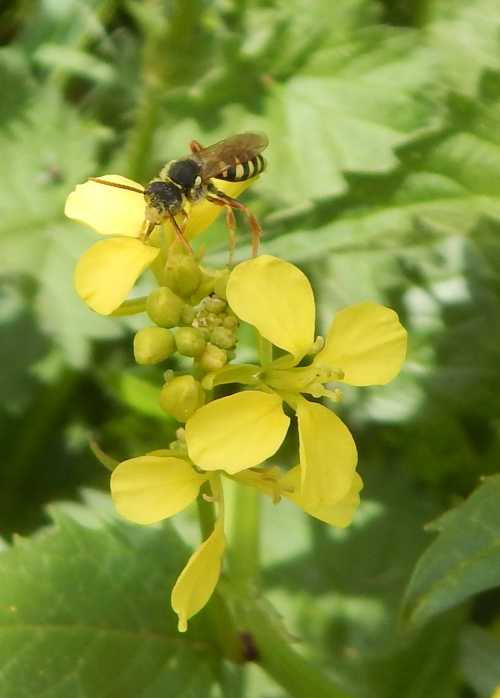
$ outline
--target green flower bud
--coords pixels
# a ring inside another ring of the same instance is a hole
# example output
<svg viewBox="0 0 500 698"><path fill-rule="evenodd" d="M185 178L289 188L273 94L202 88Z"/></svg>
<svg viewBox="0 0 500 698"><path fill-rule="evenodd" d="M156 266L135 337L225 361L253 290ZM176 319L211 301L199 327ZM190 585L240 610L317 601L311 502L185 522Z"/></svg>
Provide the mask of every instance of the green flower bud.
<svg viewBox="0 0 500 698"><path fill-rule="evenodd" d="M199 329L190 327L180 327L175 334L175 342L179 353L185 356L192 357L198 357L205 351L206 341L202 333Z"/></svg>
<svg viewBox="0 0 500 698"><path fill-rule="evenodd" d="M192 305L196 305L209 295L214 292L214 277L208 274L204 273L200 284L195 293L191 296L190 301Z"/></svg>
<svg viewBox="0 0 500 698"><path fill-rule="evenodd" d="M200 284L202 277L202 273L198 264L193 255L177 254L168 260L165 271L165 277L167 285L177 293L185 297L189 296L194 293Z"/></svg>
<svg viewBox="0 0 500 698"><path fill-rule="evenodd" d="M234 347L235 343L235 337L234 333L230 330L221 326L215 328L211 331L210 338L211 342L217 346L222 349L230 349Z"/></svg>
<svg viewBox="0 0 500 698"><path fill-rule="evenodd" d="M214 286L214 290L217 296L222 299L226 300L226 288L230 273L230 269L225 269L218 274L215 281Z"/></svg>
<svg viewBox="0 0 500 698"><path fill-rule="evenodd" d="M155 364L165 360L175 351L175 343L173 334L167 329L159 327L148 327L140 330L135 334L133 345L134 355L136 362L142 365Z"/></svg>
<svg viewBox="0 0 500 698"><path fill-rule="evenodd" d="M210 329L217 326L222 325L223 320L220 316L216 315L213 313L208 313L206 317L207 325Z"/></svg>
<svg viewBox="0 0 500 698"><path fill-rule="evenodd" d="M165 286L154 290L148 297L146 307L147 313L153 322L162 327L174 327L179 324L185 303L169 288Z"/></svg>
<svg viewBox="0 0 500 698"><path fill-rule="evenodd" d="M181 319L181 324L183 325L190 326L192 323L196 315L196 310L191 306L186 304L182 310Z"/></svg>
<svg viewBox="0 0 500 698"><path fill-rule="evenodd" d="M215 314L219 314L223 312L226 308L226 303L221 299L215 296L211 296L205 299L204 306L208 313Z"/></svg>
<svg viewBox="0 0 500 698"><path fill-rule="evenodd" d="M160 404L163 410L180 422L185 422L200 407L205 403L205 394L201 384L190 375L182 375L174 378L168 383L163 386L160 395Z"/></svg>
<svg viewBox="0 0 500 698"><path fill-rule="evenodd" d="M199 359L198 364L201 369L206 372L211 372L221 369L227 362L227 352L211 343L207 343L205 350Z"/></svg>
<svg viewBox="0 0 500 698"><path fill-rule="evenodd" d="M239 322L236 316L231 314L232 315L227 315L224 317L223 324L224 327L233 330L237 328L239 323Z"/></svg>

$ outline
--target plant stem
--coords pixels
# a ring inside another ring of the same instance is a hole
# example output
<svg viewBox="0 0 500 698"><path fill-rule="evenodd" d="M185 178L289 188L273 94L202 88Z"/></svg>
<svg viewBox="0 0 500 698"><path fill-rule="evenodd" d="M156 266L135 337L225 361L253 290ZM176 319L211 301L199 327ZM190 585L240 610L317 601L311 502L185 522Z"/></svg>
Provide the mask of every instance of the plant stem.
<svg viewBox="0 0 500 698"><path fill-rule="evenodd" d="M256 660L271 677L286 690L288 695L292 698L353 698L351 694L336 684L333 679L325 674L322 669L305 658L291 646L291 638L287 636L281 625L281 620L269 610L262 600L257 599L244 602L240 605L239 612L243 611L239 620L243 622L246 631L251 635L257 655Z"/></svg>
<svg viewBox="0 0 500 698"><path fill-rule="evenodd" d="M238 483L230 483L233 487L233 495L231 521L230 527L231 533L231 547L229 557L231 581L236 585L258 584L260 573L260 499L259 492L252 488L243 486Z"/></svg>
<svg viewBox="0 0 500 698"><path fill-rule="evenodd" d="M243 587L249 584L254 586L258 584L260 573L260 496L258 490L233 483L233 501L231 523L231 548L229 557L231 578L234 583ZM257 332L257 340L260 363L264 367L272 361L273 348L271 343Z"/></svg>
<svg viewBox="0 0 500 698"><path fill-rule="evenodd" d="M200 529L203 540L207 539L213 531L215 523L215 516L213 503L206 500L202 495L205 494L210 495L211 493L210 487L208 482L205 482L201 489L197 501Z"/></svg>
<svg viewBox="0 0 500 698"><path fill-rule="evenodd" d="M144 296L133 299L124 301L118 308L111 313L114 316L122 317L123 316L128 316L145 312L146 306L147 297Z"/></svg>

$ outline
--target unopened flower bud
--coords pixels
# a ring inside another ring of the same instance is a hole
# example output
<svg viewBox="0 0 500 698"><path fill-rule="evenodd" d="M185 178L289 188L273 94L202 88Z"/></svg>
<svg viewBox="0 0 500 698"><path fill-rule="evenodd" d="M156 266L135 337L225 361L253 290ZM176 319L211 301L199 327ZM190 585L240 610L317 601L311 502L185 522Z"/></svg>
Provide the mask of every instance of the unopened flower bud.
<svg viewBox="0 0 500 698"><path fill-rule="evenodd" d="M191 325L195 317L196 313L195 309L191 305L186 304L182 310L181 319L181 325Z"/></svg>
<svg viewBox="0 0 500 698"><path fill-rule="evenodd" d="M148 297L146 307L147 312L152 321L161 327L174 327L179 324L185 303L169 288L165 286L154 290Z"/></svg>
<svg viewBox="0 0 500 698"><path fill-rule="evenodd" d="M195 293L192 295L190 300L193 305L197 305L199 303L213 292L214 288L214 282L215 280L213 276L205 273L202 276L202 280Z"/></svg>
<svg viewBox="0 0 500 698"><path fill-rule="evenodd" d="M213 313L208 313L207 318L207 323L209 327L215 327L223 324L223 319L219 316Z"/></svg>
<svg viewBox="0 0 500 698"><path fill-rule="evenodd" d="M211 332L210 337L211 342L217 346L222 349L230 349L234 346L235 342L235 335L230 329L220 326L214 328Z"/></svg>
<svg viewBox="0 0 500 698"><path fill-rule="evenodd" d="M226 302L216 296L211 296L205 299L205 308L209 313L214 314L218 314L223 312L226 307Z"/></svg>
<svg viewBox="0 0 500 698"><path fill-rule="evenodd" d="M185 422L200 407L204 404L205 398L205 394L201 384L190 375L182 375L174 378L168 383L163 386L160 395L160 404L163 410L180 422Z"/></svg>
<svg viewBox="0 0 500 698"><path fill-rule="evenodd" d="M142 365L155 364L165 360L175 351L175 343L173 335L168 329L157 327L148 327L140 330L135 334L133 346L135 359L137 363Z"/></svg>
<svg viewBox="0 0 500 698"><path fill-rule="evenodd" d="M202 332L198 329L190 327L180 327L175 334L175 342L179 353L185 356L192 357L198 357L205 351L206 341Z"/></svg>
<svg viewBox="0 0 500 698"><path fill-rule="evenodd" d="M226 289L228 280L230 275L230 269L225 269L217 275L214 285L214 291L219 298L226 300Z"/></svg>
<svg viewBox="0 0 500 698"><path fill-rule="evenodd" d="M224 327L232 330L237 328L239 322L236 316L231 314L232 315L227 315L224 317L223 324Z"/></svg>
<svg viewBox="0 0 500 698"><path fill-rule="evenodd" d="M165 276L167 285L178 294L185 297L189 296L194 293L200 284L202 277L202 273L198 264L194 256L180 253L168 260L165 271Z"/></svg>
<svg viewBox="0 0 500 698"><path fill-rule="evenodd" d="M221 369L227 362L227 352L211 343L207 343L205 350L199 359L198 364L201 369L206 372L211 372Z"/></svg>

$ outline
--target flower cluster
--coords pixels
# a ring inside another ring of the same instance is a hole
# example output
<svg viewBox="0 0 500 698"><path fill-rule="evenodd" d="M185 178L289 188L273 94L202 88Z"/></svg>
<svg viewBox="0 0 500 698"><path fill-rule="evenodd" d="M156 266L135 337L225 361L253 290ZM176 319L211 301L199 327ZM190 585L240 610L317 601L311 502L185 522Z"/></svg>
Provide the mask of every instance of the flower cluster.
<svg viewBox="0 0 500 698"><path fill-rule="evenodd" d="M117 509L128 520L147 525L175 515L203 495L215 503L217 511L214 529L189 560L172 590L171 604L179 618L179 630L186 631L188 620L206 604L219 580L225 548L223 478L228 477L246 487L255 488L276 503L286 497L314 517L334 526L345 527L351 522L358 505L362 481L356 471L358 451L347 425L319 398L335 403L341 399L343 383L356 386L384 385L398 374L406 353L406 333L393 310L369 301L340 310L333 318L325 338L315 338L315 301L307 276L293 264L265 254L237 265L233 270L207 270L194 255L190 255L161 233L146 242L139 237L145 207L136 194L91 182L78 187L67 200L66 215L92 225L101 234L114 236L91 247L77 265L75 280L77 291L90 307L103 314L127 312L127 296L139 275L151 265L159 286L133 312L144 310L152 323L138 332L134 339L134 355L139 364L161 363L176 353L192 359L192 371L178 374L168 369L158 397L162 408L185 426L178 430L177 439L166 447L119 463L111 475L111 493ZM265 348L258 364L236 363L237 332L240 322L253 326ZM299 443L296 465L288 471L267 463L282 445L291 421L290 414L297 419ZM209 225L220 210L204 200L192 206L186 234L191 238ZM220 385L233 385L237 392L221 398L214 395ZM129 181L110 175L110 181Z"/></svg>

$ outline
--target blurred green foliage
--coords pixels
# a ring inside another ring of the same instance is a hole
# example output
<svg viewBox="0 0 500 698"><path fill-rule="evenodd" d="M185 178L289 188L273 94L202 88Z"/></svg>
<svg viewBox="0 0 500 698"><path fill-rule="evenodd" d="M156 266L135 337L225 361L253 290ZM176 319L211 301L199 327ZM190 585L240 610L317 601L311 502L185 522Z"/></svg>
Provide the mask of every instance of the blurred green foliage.
<svg viewBox="0 0 500 698"><path fill-rule="evenodd" d="M245 129L269 133L268 170L245 197L264 225L263 250L301 264L314 282L323 330L334 309L362 300L379 300L397 309L410 333L410 353L403 374L391 386L348 392L343 409L359 445L361 473L367 482L360 513L350 530L332 531L286 506L265 514L263 552L268 595L306 655L340 678L356 698L488 698L500 680L500 534L498 478L480 479L498 472L500 444L500 13L497 0L196 0L12 0L0 8L0 279L0 425L2 436L1 535L33 535L1 555L0 694L6 698L42 695L52 698L207 696L283 698L284 694L259 668L221 667L202 614L187 637L175 635L166 591L186 556L185 544L171 528L142 530L113 520L106 497L87 493L84 504L57 504L55 525L41 533L47 502L78 499L81 486L107 491L107 475L89 450L92 437L115 458L131 457L168 443L177 426L160 415L152 391L159 378L154 370L134 368L130 337L142 320L97 317L77 297L71 284L74 262L94 238L91 232L63 218L66 193L88 176L113 172L147 182L165 161L184 154L192 138L208 143ZM205 238L208 262L223 263L227 260L225 227L217 222ZM236 258L246 258L251 248L241 223ZM189 516L179 530L189 546L196 535Z"/></svg>

